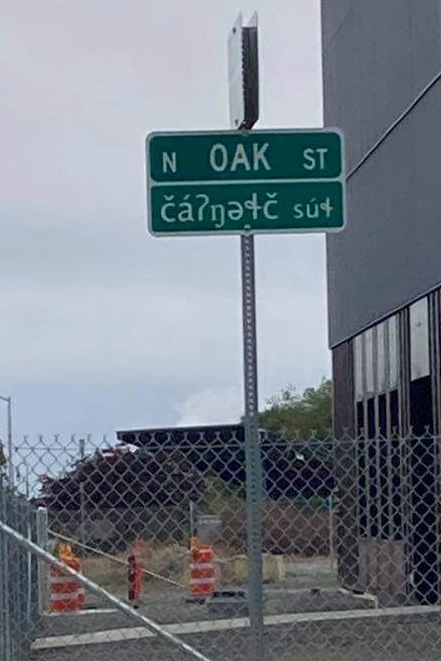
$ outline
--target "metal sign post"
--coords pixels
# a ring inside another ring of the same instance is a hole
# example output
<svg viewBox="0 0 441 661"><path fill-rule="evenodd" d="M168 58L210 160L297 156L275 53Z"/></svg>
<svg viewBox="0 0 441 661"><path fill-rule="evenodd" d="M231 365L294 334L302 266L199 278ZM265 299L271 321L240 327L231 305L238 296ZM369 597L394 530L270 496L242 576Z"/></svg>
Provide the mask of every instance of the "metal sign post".
<svg viewBox="0 0 441 661"><path fill-rule="evenodd" d="M241 257L243 324L245 430L248 551L248 598L250 622L250 660L264 661L264 645L262 545L262 465L259 432L254 237L256 233L336 232L345 228L345 192L344 143L342 133L336 129L288 130L251 130L258 118L259 108L258 36L257 13L244 27L241 13L229 34L228 43L230 131L163 132L150 134L146 140L147 196L149 231L155 236L175 236L239 234L241 238Z"/></svg>
<svg viewBox="0 0 441 661"><path fill-rule="evenodd" d="M263 637L264 633L263 606L262 534L262 472L258 417L258 393L255 277L254 252L254 236L241 236L242 296L243 324L244 377L245 425L246 479L248 558L248 601L251 632L250 645L250 659L261 661L264 657Z"/></svg>
<svg viewBox="0 0 441 661"><path fill-rule="evenodd" d="M262 470L258 418L259 414L258 399L256 312L255 269L254 235L250 233L241 235L241 266L244 374L244 417L246 472L247 529L248 549L248 602L250 625L249 658L258 661L264 660L263 574L262 559ZM243 27L241 13L238 18L230 34L228 43L230 119L232 127L240 130L251 129L258 118L259 96L257 14L254 14L249 27Z"/></svg>

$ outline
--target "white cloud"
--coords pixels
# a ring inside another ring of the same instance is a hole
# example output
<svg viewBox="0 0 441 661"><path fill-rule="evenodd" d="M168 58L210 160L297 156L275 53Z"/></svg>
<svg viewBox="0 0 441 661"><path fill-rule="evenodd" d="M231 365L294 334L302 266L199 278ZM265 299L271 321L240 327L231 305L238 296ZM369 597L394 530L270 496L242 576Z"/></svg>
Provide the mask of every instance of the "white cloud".
<svg viewBox="0 0 441 661"><path fill-rule="evenodd" d="M241 391L238 387L231 386L223 388L210 388L189 395L181 405L177 406L180 416L177 424L181 426L185 426L209 424L232 424L238 422L243 412L243 399Z"/></svg>

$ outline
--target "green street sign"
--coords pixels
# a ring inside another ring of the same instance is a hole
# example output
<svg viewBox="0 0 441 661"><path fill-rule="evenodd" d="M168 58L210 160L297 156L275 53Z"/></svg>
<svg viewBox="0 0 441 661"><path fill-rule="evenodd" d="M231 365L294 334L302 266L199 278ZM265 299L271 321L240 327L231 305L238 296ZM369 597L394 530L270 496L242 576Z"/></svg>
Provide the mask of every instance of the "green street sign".
<svg viewBox="0 0 441 661"><path fill-rule="evenodd" d="M149 229L156 236L198 234L224 234L337 231L343 229L345 224L345 205L343 139L339 130L289 130L240 132L236 131L172 133L153 133L146 138Z"/></svg>

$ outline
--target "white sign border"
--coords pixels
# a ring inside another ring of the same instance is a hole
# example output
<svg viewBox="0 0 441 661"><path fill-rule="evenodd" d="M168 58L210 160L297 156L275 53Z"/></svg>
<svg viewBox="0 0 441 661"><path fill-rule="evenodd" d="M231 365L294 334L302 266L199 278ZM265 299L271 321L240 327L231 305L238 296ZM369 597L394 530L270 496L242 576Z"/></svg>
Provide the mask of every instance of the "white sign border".
<svg viewBox="0 0 441 661"><path fill-rule="evenodd" d="M327 127L325 128L299 129L259 129L251 131L224 130L192 131L153 131L148 134L145 141L146 147L146 161L147 185L146 189L148 224L148 230L151 235L156 238L195 236L224 236L262 234L297 234L338 233L344 230L347 224L346 175L346 162L345 139L343 132L338 128ZM325 183L338 182L342 184L342 205L343 223L341 227L335 228L326 227L308 228L267 229L235 230L215 230L211 231L201 230L176 232L170 231L164 232L152 230L152 199L151 192L153 188L169 186L193 186L204 185L208 186L256 184L267 183ZM245 136L250 136L262 134L291 134L330 133L339 135L341 142L341 172L339 177L319 179L308 178L302 179L257 179L249 180L191 181L157 182L152 178L150 168L150 142L156 137L189 136L208 136L231 135L237 138L241 133Z"/></svg>

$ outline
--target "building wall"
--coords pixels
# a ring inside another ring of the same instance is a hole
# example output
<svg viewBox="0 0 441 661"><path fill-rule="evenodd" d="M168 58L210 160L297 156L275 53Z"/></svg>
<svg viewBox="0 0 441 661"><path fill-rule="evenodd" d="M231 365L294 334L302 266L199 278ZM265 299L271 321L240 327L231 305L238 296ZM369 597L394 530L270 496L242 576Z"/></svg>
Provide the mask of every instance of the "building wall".
<svg viewBox="0 0 441 661"><path fill-rule="evenodd" d="M368 0L335 1L324 0L322 4L325 125L342 127L346 137L348 184L348 226L344 233L327 237L330 343L333 347L439 284L441 280L437 251L441 236L439 193L439 171L441 164L441 142L436 139L441 130L441 82L437 83L355 172L351 173L397 119L401 116L441 69L440 0Z"/></svg>
<svg viewBox="0 0 441 661"><path fill-rule="evenodd" d="M332 348L335 390L334 423L337 436L345 429L354 435L356 475L341 481L339 576L344 586L385 593L392 602L411 596L421 603L438 603L441 592L441 568L438 560L441 547L441 526L436 507L441 495L439 437L441 421L441 268L438 254L441 243L441 139L441 0L322 0L324 96L325 125L341 127L346 137L348 185L348 223L346 231L327 239L330 344Z"/></svg>

